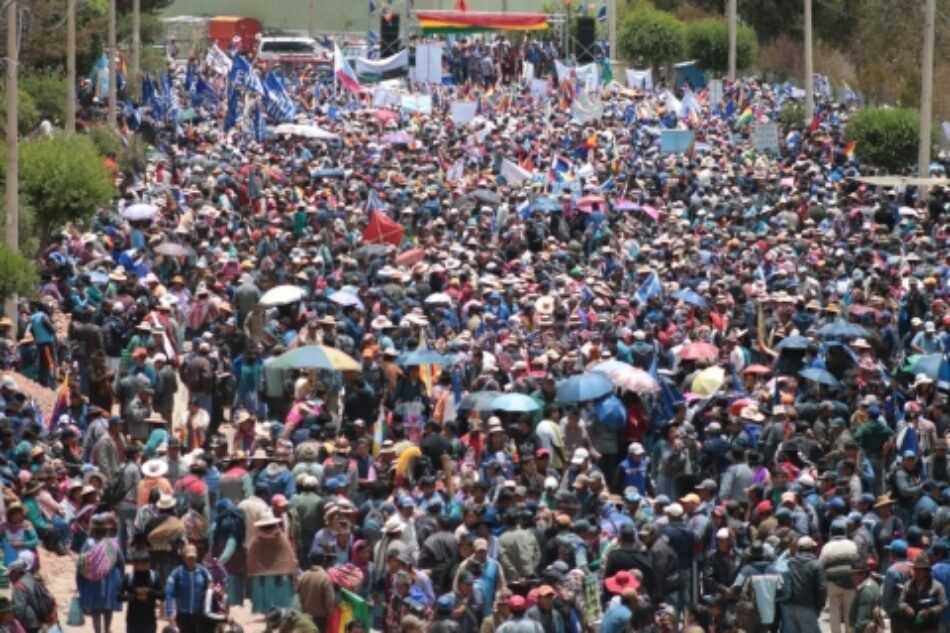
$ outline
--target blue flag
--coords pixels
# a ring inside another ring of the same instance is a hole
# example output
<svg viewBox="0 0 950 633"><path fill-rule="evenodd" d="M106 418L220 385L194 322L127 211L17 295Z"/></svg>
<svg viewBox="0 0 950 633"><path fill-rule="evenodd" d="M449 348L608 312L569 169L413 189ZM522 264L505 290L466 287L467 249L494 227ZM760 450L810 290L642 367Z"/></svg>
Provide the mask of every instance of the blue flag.
<svg viewBox="0 0 950 633"><path fill-rule="evenodd" d="M651 272L635 294L637 300L641 305L653 298L660 297L662 290L657 273L654 271Z"/></svg>
<svg viewBox="0 0 950 633"><path fill-rule="evenodd" d="M186 91L190 93L193 89L196 82L196 76L194 64L190 61L187 65L185 81L185 87Z"/></svg>
<svg viewBox="0 0 950 633"><path fill-rule="evenodd" d="M289 121L293 119L296 113L296 105L288 93L281 79L275 72L271 71L265 77L263 82L264 92L264 103L267 114L272 120L279 123Z"/></svg>
<svg viewBox="0 0 950 633"><path fill-rule="evenodd" d="M224 121L224 125L225 131L228 131L236 126L239 116L239 111L238 90L231 88L228 95L228 106Z"/></svg>
<svg viewBox="0 0 950 633"><path fill-rule="evenodd" d="M596 19L601 22L606 22L608 19L608 6L606 0L602 0L597 13Z"/></svg>
<svg viewBox="0 0 950 633"><path fill-rule="evenodd" d="M670 383L658 374L656 363L656 359L654 356L649 372L660 387L656 400L650 414L651 427L655 428L673 417L674 413L674 403L684 400L682 394Z"/></svg>
<svg viewBox="0 0 950 633"><path fill-rule="evenodd" d="M191 92L192 105L197 108L203 104L210 108L216 107L219 102L219 98L213 87L202 77L198 77Z"/></svg>
<svg viewBox="0 0 950 633"><path fill-rule="evenodd" d="M232 65L228 78L232 86L236 86L250 90L260 95L264 96L264 88L260 78L254 69L244 56L238 54L233 58Z"/></svg>

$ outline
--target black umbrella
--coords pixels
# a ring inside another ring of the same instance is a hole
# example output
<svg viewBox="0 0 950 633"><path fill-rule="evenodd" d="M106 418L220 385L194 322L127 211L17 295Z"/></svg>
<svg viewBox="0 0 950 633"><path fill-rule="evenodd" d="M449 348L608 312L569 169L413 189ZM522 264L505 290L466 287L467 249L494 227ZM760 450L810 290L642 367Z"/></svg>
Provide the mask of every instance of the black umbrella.
<svg viewBox="0 0 950 633"><path fill-rule="evenodd" d="M487 189L475 189L469 196L485 204L492 205L496 205L501 203L501 197L496 193Z"/></svg>

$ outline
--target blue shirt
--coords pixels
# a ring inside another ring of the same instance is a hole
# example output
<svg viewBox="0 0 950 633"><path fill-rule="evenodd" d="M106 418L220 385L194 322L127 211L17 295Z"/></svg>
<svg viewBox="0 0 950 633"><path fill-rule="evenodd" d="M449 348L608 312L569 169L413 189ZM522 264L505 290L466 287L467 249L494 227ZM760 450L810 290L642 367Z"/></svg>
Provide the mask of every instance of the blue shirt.
<svg viewBox="0 0 950 633"><path fill-rule="evenodd" d="M941 583L946 591L950 592L950 561L945 560L937 563L933 566L932 571L933 578ZM946 623L950 622L950 609L945 609L941 616L941 622Z"/></svg>
<svg viewBox="0 0 950 633"><path fill-rule="evenodd" d="M203 613L205 593L211 581L210 572L202 565L198 564L191 572L183 565L174 569L166 582L166 612L169 616L173 614L180 614L199 615Z"/></svg>

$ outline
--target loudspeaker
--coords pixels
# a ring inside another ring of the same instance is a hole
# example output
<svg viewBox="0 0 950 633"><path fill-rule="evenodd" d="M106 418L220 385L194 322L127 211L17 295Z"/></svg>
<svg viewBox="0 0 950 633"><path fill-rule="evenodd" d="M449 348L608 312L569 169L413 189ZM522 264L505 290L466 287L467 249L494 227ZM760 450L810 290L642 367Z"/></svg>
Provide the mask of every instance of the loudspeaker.
<svg viewBox="0 0 950 633"><path fill-rule="evenodd" d="M400 17L397 13L390 16L388 20L384 17L381 17L380 26L380 57L384 58L398 53L402 48L399 35L400 31Z"/></svg>
<svg viewBox="0 0 950 633"><path fill-rule="evenodd" d="M594 45L596 34L596 25L594 17L585 16L577 17L576 26L575 55L578 64L582 64L589 63L594 61Z"/></svg>

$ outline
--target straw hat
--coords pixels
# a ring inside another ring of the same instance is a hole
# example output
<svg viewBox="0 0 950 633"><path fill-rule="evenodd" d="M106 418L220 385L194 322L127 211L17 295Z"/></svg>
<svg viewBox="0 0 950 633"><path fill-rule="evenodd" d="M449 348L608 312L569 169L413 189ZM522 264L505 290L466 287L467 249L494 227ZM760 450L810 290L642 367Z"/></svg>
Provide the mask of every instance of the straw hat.
<svg viewBox="0 0 950 633"><path fill-rule="evenodd" d="M142 476L150 478L156 478L164 476L168 471L168 465L166 461L159 459L151 459L142 464L141 468Z"/></svg>

